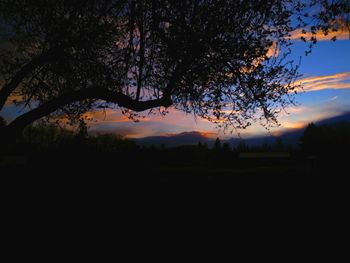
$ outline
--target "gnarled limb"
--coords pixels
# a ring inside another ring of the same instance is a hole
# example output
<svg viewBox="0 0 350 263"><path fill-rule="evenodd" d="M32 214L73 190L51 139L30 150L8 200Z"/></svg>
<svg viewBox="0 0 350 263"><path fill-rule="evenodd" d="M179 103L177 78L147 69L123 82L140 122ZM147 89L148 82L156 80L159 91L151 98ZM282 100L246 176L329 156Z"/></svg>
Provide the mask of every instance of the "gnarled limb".
<svg viewBox="0 0 350 263"><path fill-rule="evenodd" d="M16 137L20 135L25 127L36 120L48 115L65 106L75 102L87 99L98 99L117 104L122 107L139 112L161 106L168 107L173 104L169 95L166 95L161 98L147 101L137 101L124 94L107 90L101 88L95 87L64 94L47 102L28 112L18 117L7 126L2 129L6 136L12 136ZM0 135L4 137L4 134Z"/></svg>

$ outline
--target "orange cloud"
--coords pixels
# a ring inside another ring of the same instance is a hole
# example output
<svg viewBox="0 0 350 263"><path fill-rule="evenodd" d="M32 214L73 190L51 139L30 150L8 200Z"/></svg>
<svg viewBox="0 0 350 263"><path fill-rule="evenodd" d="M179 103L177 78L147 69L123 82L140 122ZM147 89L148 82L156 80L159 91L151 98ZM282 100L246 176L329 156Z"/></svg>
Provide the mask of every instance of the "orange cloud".
<svg viewBox="0 0 350 263"><path fill-rule="evenodd" d="M105 110L101 110L86 112L83 116L88 119L97 120L103 122L124 122L133 121L126 116L119 113L119 111L111 109L107 109L104 111Z"/></svg>
<svg viewBox="0 0 350 263"><path fill-rule="evenodd" d="M207 138L211 138L219 136L218 135L218 133L213 132L201 131L201 133L200 131L201 135Z"/></svg>
<svg viewBox="0 0 350 263"><path fill-rule="evenodd" d="M338 18L330 23L330 26L339 29L335 32L329 32L326 36L322 30L318 30L315 34L305 29L300 28L295 30L291 33L290 39L295 40L300 40L303 38L307 39L305 40L309 40L313 37L317 37L315 38L319 41L328 41L333 39L334 37L339 40L350 40L350 23L341 18Z"/></svg>
<svg viewBox="0 0 350 263"><path fill-rule="evenodd" d="M304 127L308 124L302 121L298 121L300 122L284 122L282 125L283 128L290 129L299 129Z"/></svg>
<svg viewBox="0 0 350 263"><path fill-rule="evenodd" d="M317 31L315 35L310 32L303 33L303 29L297 29L292 32L290 38L292 40L301 40L303 36L306 40L310 40L312 36L313 37L316 37L318 41L328 41L332 40L332 38L336 37L337 40L348 40L350 39L350 35L349 31L345 29L341 29L336 32L331 32L326 35L321 31Z"/></svg>
<svg viewBox="0 0 350 263"><path fill-rule="evenodd" d="M273 43L269 49L266 55L268 58L273 57L278 57L279 53L280 55L280 50L277 44L277 42L273 42Z"/></svg>
<svg viewBox="0 0 350 263"><path fill-rule="evenodd" d="M304 91L314 91L328 89L346 89L350 88L350 71L347 71L349 72L345 72L331 75L320 76L316 76L304 78L296 82L297 85L302 85Z"/></svg>
<svg viewBox="0 0 350 263"><path fill-rule="evenodd" d="M9 96L5 103L5 106L10 106L15 105L12 103L17 102L22 102L23 100L23 96L21 95L17 95L13 94Z"/></svg>

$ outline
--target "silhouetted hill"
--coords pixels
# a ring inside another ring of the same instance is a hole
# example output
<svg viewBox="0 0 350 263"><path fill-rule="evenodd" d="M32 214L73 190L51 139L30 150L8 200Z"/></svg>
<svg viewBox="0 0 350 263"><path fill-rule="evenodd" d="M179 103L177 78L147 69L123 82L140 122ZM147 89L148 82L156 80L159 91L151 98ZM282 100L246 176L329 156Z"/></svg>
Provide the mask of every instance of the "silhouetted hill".
<svg viewBox="0 0 350 263"><path fill-rule="evenodd" d="M350 112L347 112L340 115L334 117L328 118L314 123L317 125L326 125L335 124L343 122L350 122Z"/></svg>
<svg viewBox="0 0 350 263"><path fill-rule="evenodd" d="M172 134L164 136L154 136L136 139L133 140L138 144L146 146L157 145L163 145L167 147L175 147L183 145L195 145L199 143L197 142L206 143L210 148L214 143L215 139L206 137L205 135L200 132L194 131L189 132L185 132L177 134ZM279 136L268 135L266 136L260 136L248 138L243 139L246 145L251 147L255 147L260 146L264 144L271 145L275 144L277 138L281 138L282 142L287 145L299 145L299 139L302 135L306 127L303 128L290 130L285 132ZM314 122L317 125L331 125L343 122L350 122L350 112L346 112L346 113L333 117ZM232 146L236 146L243 140L239 138L231 138L227 140L222 140L223 143L228 142Z"/></svg>
<svg viewBox="0 0 350 263"><path fill-rule="evenodd" d="M231 145L235 147L241 142L244 141L244 143L250 147L254 147L263 145L264 144L271 145L275 143L277 137L271 135L269 136L263 136L248 138L241 139L235 138L228 139L227 142Z"/></svg>
<svg viewBox="0 0 350 263"><path fill-rule="evenodd" d="M189 132L185 132L177 134L171 134L163 136L152 136L143 138L135 139L134 140L137 144L146 146L157 145L164 145L168 147L174 147L184 145L195 145L199 143L197 142L206 143L209 145L213 144L213 140L206 137L201 133L196 131L193 131Z"/></svg>
<svg viewBox="0 0 350 263"><path fill-rule="evenodd" d="M256 147L264 145L273 145L275 144L277 139L280 138L284 144L291 145L297 145L300 137L303 133L304 129L299 129L297 130L289 131L279 136L268 135L266 136L260 136L249 138L245 138L244 140L243 138L244 143L250 147ZM242 140L237 138L232 138L227 140L228 143L233 146L237 146Z"/></svg>
<svg viewBox="0 0 350 263"><path fill-rule="evenodd" d="M280 137L285 144L290 144L294 145L299 143L299 139L303 134L305 130L306 127L298 129L296 129L283 133ZM316 126L327 125L334 125L345 122L350 122L350 112L347 112L340 115L333 117L314 122Z"/></svg>

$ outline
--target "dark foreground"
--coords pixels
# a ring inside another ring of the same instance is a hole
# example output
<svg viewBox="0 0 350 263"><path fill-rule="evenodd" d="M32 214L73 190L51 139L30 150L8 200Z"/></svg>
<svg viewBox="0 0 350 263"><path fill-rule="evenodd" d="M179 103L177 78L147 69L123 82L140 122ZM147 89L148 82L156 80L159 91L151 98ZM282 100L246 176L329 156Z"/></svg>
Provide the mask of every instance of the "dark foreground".
<svg viewBox="0 0 350 263"><path fill-rule="evenodd" d="M186 162L175 163L169 155L151 160L157 156L150 156L141 160L139 156L124 156L109 154L79 154L69 153L61 154L48 153L44 154L2 155L0 159L1 179L19 178L47 181L58 181L62 180L73 181L80 181L89 180L104 181L144 183L189 182L213 182L264 181L291 181L320 180L324 178L344 177L348 171L345 159L327 159L308 156L304 157L276 158L252 158L246 159L238 157L224 160L223 164L211 163L199 163L189 158Z"/></svg>
<svg viewBox="0 0 350 263"><path fill-rule="evenodd" d="M350 160L347 152L350 141L350 126L342 125L337 128L331 127L309 128L316 129L311 135L306 130L299 147L284 144L277 140L275 145L251 148L243 143L233 147L226 143L222 144L218 139L210 149L206 144L191 145L168 148L164 146L141 146L132 141L113 135L106 135L92 136L77 134L51 127L29 127L25 132L23 138L15 144L0 148L0 175L2 181L16 181L34 185L49 184L53 186L82 185L92 185L111 186L120 185L125 182L136 184L153 184L173 182L182 184L216 182L231 185L238 185L242 182L270 185L282 183L300 185L322 181L338 181L347 178L349 170L348 165Z"/></svg>
<svg viewBox="0 0 350 263"><path fill-rule="evenodd" d="M142 183L158 183L177 182L181 183L198 182L220 182L232 184L238 182L261 183L272 184L281 182L294 183L299 186L307 181L312 182L323 180L339 180L347 177L349 170L349 160L348 151L350 143L350 127L348 122L331 126L321 126L309 125L300 139L299 145L285 145L279 138L274 145L264 145L252 148L242 142L234 147L217 139L214 145L209 147L205 144L190 145L171 148L160 145L142 146L116 135L107 135L89 136L84 128L77 133L51 126L33 126L26 129L21 139L12 144L6 144L6 147L0 147L0 172L2 180L17 180L38 185L44 182L54 185L85 184L116 185L123 182Z"/></svg>
<svg viewBox="0 0 350 263"><path fill-rule="evenodd" d="M214 205L218 202L226 201L242 204L248 202L262 205L261 210L269 202L277 202L284 206L286 198L292 202L299 198L304 205L305 195L308 200L305 205L312 208L315 201L326 198L329 205L329 197L341 200L347 199L338 195L348 193L346 180L349 170L338 160L328 160L300 158L281 160L247 160L233 159L220 167L216 166L210 162L199 164L193 160L176 164L172 163L170 159L167 164L161 157L162 163L151 162L155 157L150 155L144 159L133 157L123 158L117 155L77 155L73 153L67 153L59 156L53 153L43 155L15 156L4 165L3 158L0 176L0 190L7 203L23 204L29 202L29 206L44 203L47 208L55 204L64 204L74 210L79 208L83 204L88 206L107 207L107 211L118 211L120 205L126 205L131 202L133 206L127 205L128 209L133 209L134 205L146 207L155 203L161 203L165 207L169 207L169 199L177 203L181 200L185 200L185 206L196 207L197 202ZM170 157L163 153L163 157L167 159Z"/></svg>

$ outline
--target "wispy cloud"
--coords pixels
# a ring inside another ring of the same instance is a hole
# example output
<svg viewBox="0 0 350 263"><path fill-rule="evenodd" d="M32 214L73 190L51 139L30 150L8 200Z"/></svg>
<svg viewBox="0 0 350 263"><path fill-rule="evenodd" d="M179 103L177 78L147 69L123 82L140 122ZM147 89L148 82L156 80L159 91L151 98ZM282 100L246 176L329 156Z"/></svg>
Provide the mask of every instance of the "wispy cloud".
<svg viewBox="0 0 350 263"><path fill-rule="evenodd" d="M18 95L12 94L12 96L11 94L7 100L6 99L5 106L11 106L15 105L14 102L21 102L23 101L23 97L22 95Z"/></svg>
<svg viewBox="0 0 350 263"><path fill-rule="evenodd" d="M288 114L283 114L284 112L283 110L282 114L284 116L288 116L290 114L297 114L305 112L308 109L304 106L291 106L287 108L286 107L285 112Z"/></svg>
<svg viewBox="0 0 350 263"><path fill-rule="evenodd" d="M304 86L303 87L304 91L314 91L328 89L346 89L350 88L350 71L347 72L346 72L330 75L320 76L316 76L304 78L296 82L296 84Z"/></svg>
<svg viewBox="0 0 350 263"><path fill-rule="evenodd" d="M295 30L291 33L291 35L290 39L295 40L300 40L303 38L307 39L305 40L309 40L313 37L317 37L315 38L319 41L329 41L334 39L335 38L338 40L350 40L350 24L346 20L339 18L341 19L337 19L330 22L331 26L333 26L339 30L332 32L327 32L326 36L325 33L321 30L314 32L314 34L307 29L300 28Z"/></svg>
<svg viewBox="0 0 350 263"><path fill-rule="evenodd" d="M288 129L298 129L302 128L306 126L308 122L303 121L289 122L287 121L282 124L282 126L283 128Z"/></svg>
<svg viewBox="0 0 350 263"><path fill-rule="evenodd" d="M316 32L316 34L312 34L311 32L306 32L302 30L304 29L297 29L292 32L290 38L292 40L301 40L302 38L306 38L305 39L310 41L311 37L316 37L318 41L331 41L335 36L337 40L350 40L350 34L348 30L342 29L336 32L331 32L326 35L321 31Z"/></svg>

